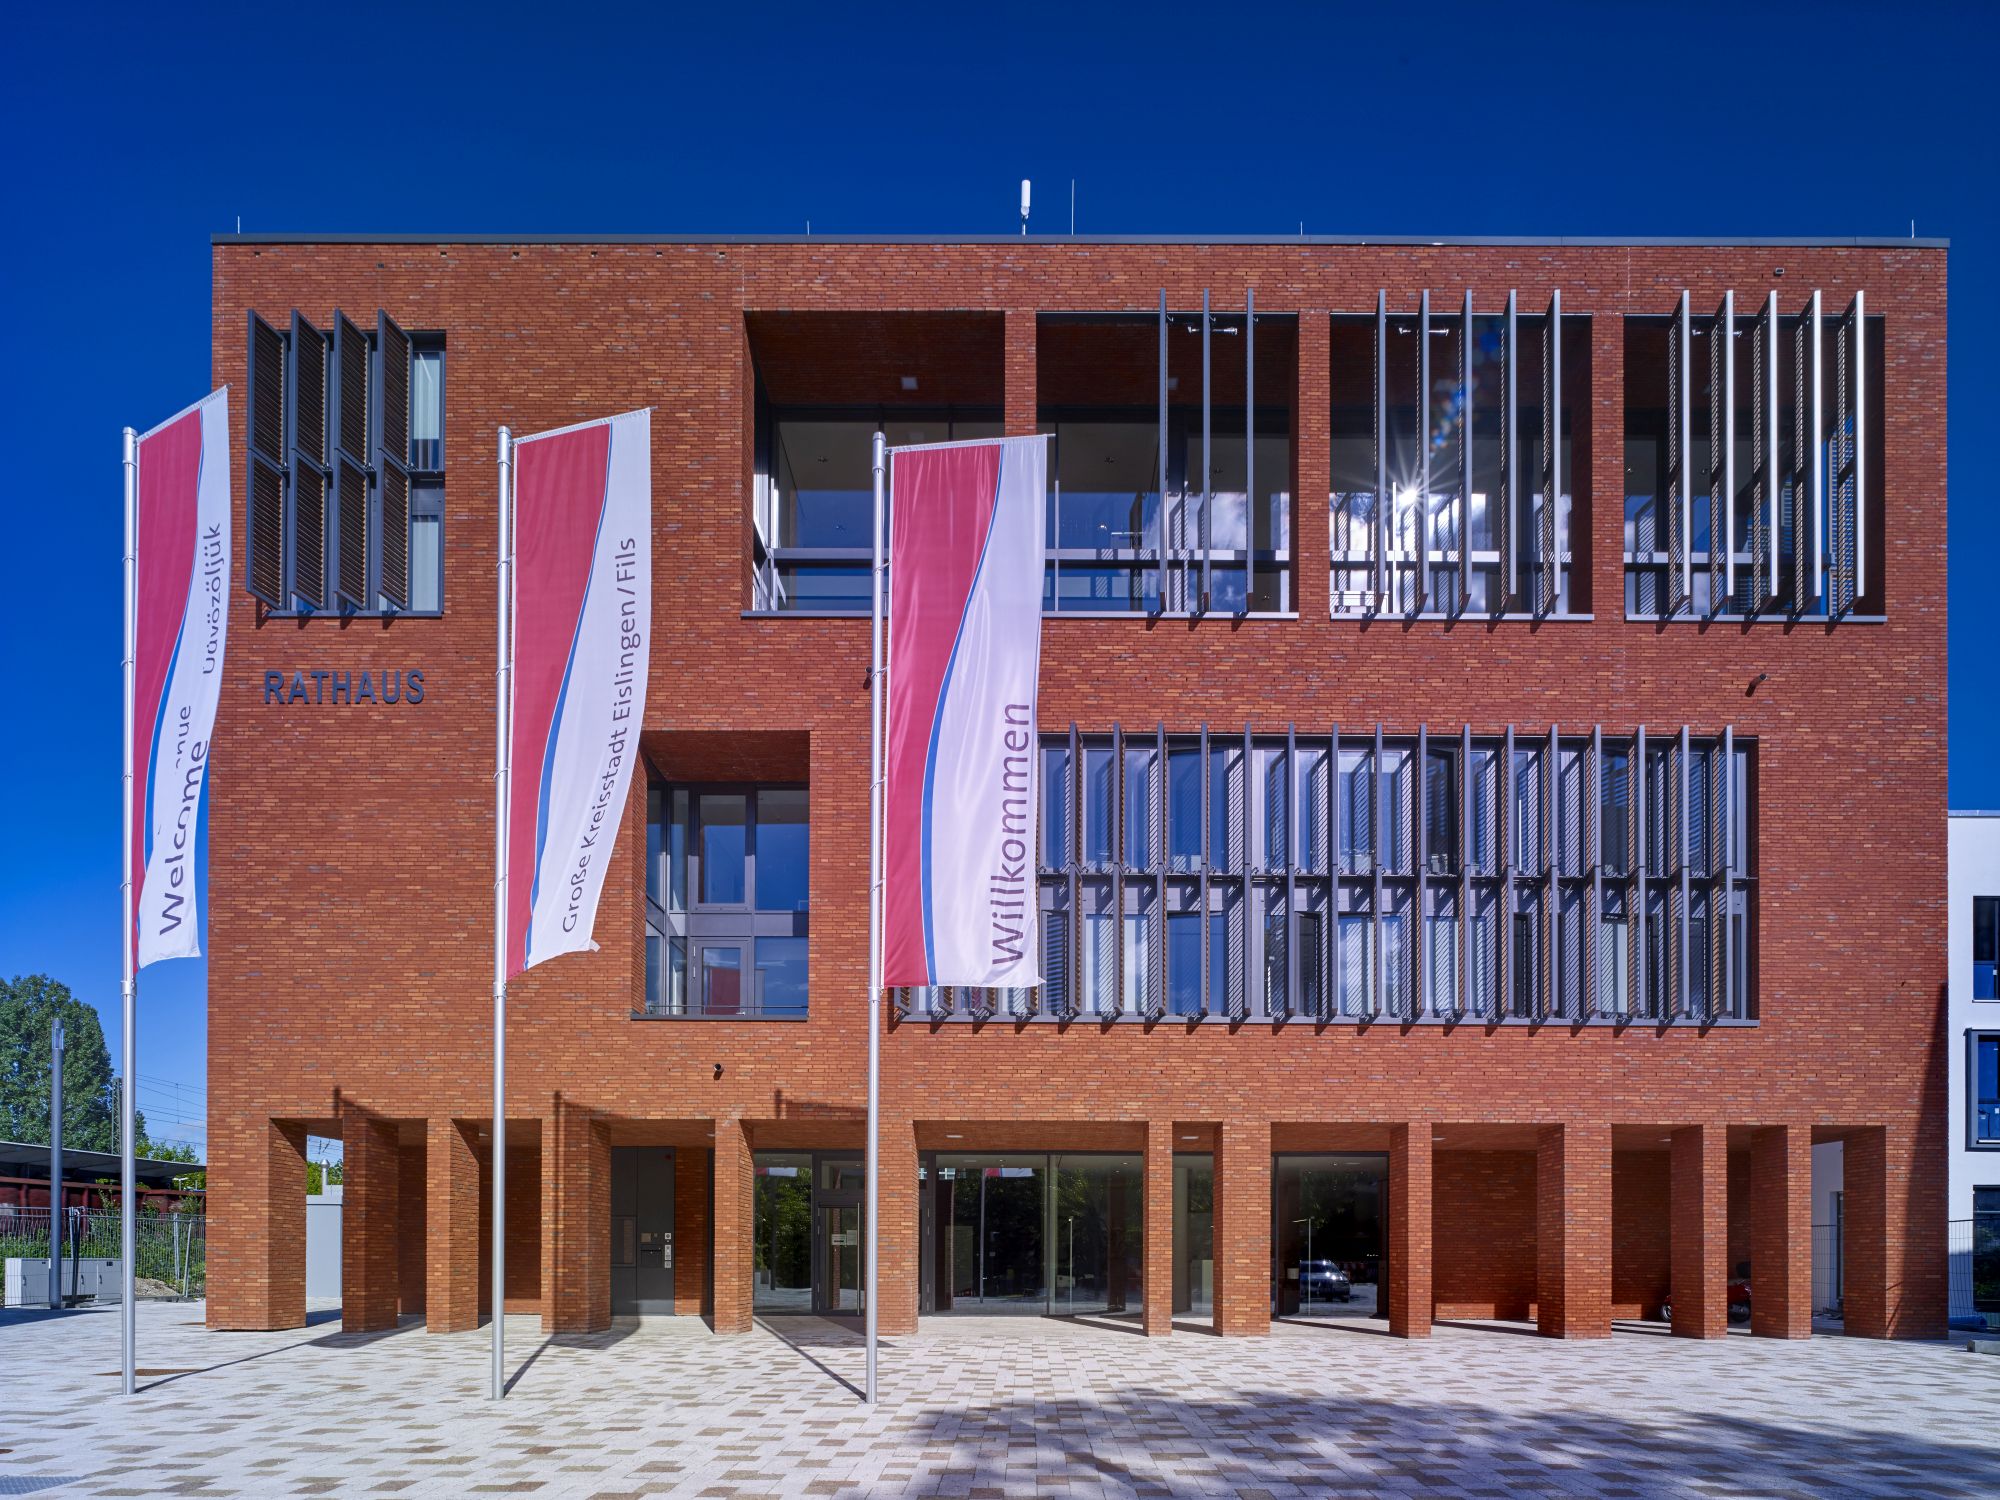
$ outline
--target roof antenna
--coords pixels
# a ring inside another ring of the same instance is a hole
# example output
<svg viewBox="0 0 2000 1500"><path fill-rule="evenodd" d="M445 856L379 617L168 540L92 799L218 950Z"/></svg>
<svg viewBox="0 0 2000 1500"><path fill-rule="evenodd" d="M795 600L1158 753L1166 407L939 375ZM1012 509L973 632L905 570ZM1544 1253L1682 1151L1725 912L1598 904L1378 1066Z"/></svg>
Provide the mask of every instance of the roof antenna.
<svg viewBox="0 0 2000 1500"><path fill-rule="evenodd" d="M1075 179L1070 179L1070 233L1073 238L1076 232L1075 213L1075 204L1076 188Z"/></svg>
<svg viewBox="0 0 2000 1500"><path fill-rule="evenodd" d="M1021 232L1023 236L1027 235L1031 200L1031 184L1029 179L1022 179L1021 184L1020 204Z"/></svg>
<svg viewBox="0 0 2000 1500"><path fill-rule="evenodd" d="M236 232L240 235L242 231L241 228L241 216L240 214L236 216Z"/></svg>

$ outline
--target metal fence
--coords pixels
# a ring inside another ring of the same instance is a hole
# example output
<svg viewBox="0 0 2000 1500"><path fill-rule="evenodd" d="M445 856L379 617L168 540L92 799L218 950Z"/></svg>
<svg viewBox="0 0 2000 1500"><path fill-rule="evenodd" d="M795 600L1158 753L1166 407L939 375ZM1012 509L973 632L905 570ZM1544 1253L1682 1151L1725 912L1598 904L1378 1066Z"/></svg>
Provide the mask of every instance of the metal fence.
<svg viewBox="0 0 2000 1500"><path fill-rule="evenodd" d="M1948 1226L1949 1307L1952 1320L1983 1318L1989 1327L2000 1326L2000 1217L1984 1216L1980 1218L1951 1221Z"/></svg>
<svg viewBox="0 0 2000 1500"><path fill-rule="evenodd" d="M142 1212L136 1216L135 1276L172 1288L179 1295L200 1296L205 1290L206 1248L206 1215ZM64 1210L60 1251L65 1262L86 1258L116 1258L122 1254L120 1214L72 1208ZM46 1259L50 1254L50 1209L15 1207L0 1217L0 1258Z"/></svg>
<svg viewBox="0 0 2000 1500"><path fill-rule="evenodd" d="M1842 1309L1843 1285L1842 1244L1841 1226L1837 1223L1815 1224L1812 1228L1812 1301L1815 1317L1840 1317Z"/></svg>

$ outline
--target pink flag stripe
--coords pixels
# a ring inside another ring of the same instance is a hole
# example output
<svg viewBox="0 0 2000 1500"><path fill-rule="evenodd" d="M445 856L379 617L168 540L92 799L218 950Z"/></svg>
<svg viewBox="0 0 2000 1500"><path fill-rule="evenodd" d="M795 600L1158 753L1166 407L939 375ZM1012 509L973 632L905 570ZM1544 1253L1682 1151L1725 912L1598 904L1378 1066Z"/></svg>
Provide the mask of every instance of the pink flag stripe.
<svg viewBox="0 0 2000 1500"><path fill-rule="evenodd" d="M602 421L518 444L515 451L513 683L513 718L510 747L507 973L511 977L528 967L528 939L538 857L545 830L543 799L548 757L556 738L564 687L570 671L606 498L612 428Z"/></svg>
<svg viewBox="0 0 2000 1500"><path fill-rule="evenodd" d="M154 769L157 765L163 705L192 592L197 538L198 494L203 456L203 409L198 405L139 439L136 634L134 703L132 863L134 927L126 936L136 951L152 819Z"/></svg>
<svg viewBox="0 0 2000 1500"><path fill-rule="evenodd" d="M949 672L994 516L1002 451L999 443L909 450L892 454L890 661L884 825L884 985L928 985L936 980L925 916L930 904L926 844L933 739Z"/></svg>

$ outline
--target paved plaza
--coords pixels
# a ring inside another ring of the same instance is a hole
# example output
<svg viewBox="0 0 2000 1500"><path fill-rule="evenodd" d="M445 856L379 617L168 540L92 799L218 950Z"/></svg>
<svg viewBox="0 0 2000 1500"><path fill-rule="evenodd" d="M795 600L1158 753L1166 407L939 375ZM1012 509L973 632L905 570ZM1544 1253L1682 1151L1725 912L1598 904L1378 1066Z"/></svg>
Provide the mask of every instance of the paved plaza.
<svg viewBox="0 0 2000 1500"><path fill-rule="evenodd" d="M1150 1341L1123 1328L1016 1319L928 1319L921 1335L884 1340L881 1406L858 1404L862 1349L853 1331L808 1318L763 1321L753 1335L719 1339L697 1320L646 1321L596 1336L544 1338L534 1317L508 1318L513 1392L503 1404L486 1400L487 1334L429 1335L415 1322L389 1334L345 1335L331 1309L290 1333L209 1333L199 1305L145 1304L140 1311L142 1394L119 1399L117 1313L0 1313L0 1495L111 1496L718 1496L1372 1495L1650 1497L2000 1495L2000 1361L1941 1344L1882 1344L1826 1336L1793 1345L1737 1335L1703 1346L1632 1325L1607 1341L1557 1344L1508 1326L1440 1327L1429 1342L1405 1344L1362 1325L1280 1326L1268 1340L1223 1340L1193 1330Z"/></svg>

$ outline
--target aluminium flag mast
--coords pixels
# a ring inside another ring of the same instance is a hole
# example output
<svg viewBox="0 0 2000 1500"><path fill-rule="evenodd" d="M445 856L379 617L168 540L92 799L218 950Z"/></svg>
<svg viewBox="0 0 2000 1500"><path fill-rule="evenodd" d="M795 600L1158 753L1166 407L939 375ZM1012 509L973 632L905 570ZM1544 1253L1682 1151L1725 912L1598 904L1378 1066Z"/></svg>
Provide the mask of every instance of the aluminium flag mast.
<svg viewBox="0 0 2000 1500"><path fill-rule="evenodd" d="M142 435L123 429L124 589L122 778L120 1199L122 1391L136 1391L136 992L138 971L154 961L200 956L203 899L199 855L206 778L225 659L231 545L226 386Z"/></svg>
<svg viewBox="0 0 2000 1500"><path fill-rule="evenodd" d="M505 1396L505 1035L507 988L513 976L564 953L595 951L594 919L622 820L643 723L650 649L652 536L650 410L641 410L522 437L499 430L496 710L496 830L492 1167L492 1397Z"/></svg>
<svg viewBox="0 0 2000 1500"><path fill-rule="evenodd" d="M491 1398L504 1398L505 1148L505 1059L508 808L510 731L512 508L513 452L510 428L501 425L498 434L497 654L496 658L495 899L493 1018L491 1250L492 1273Z"/></svg>

